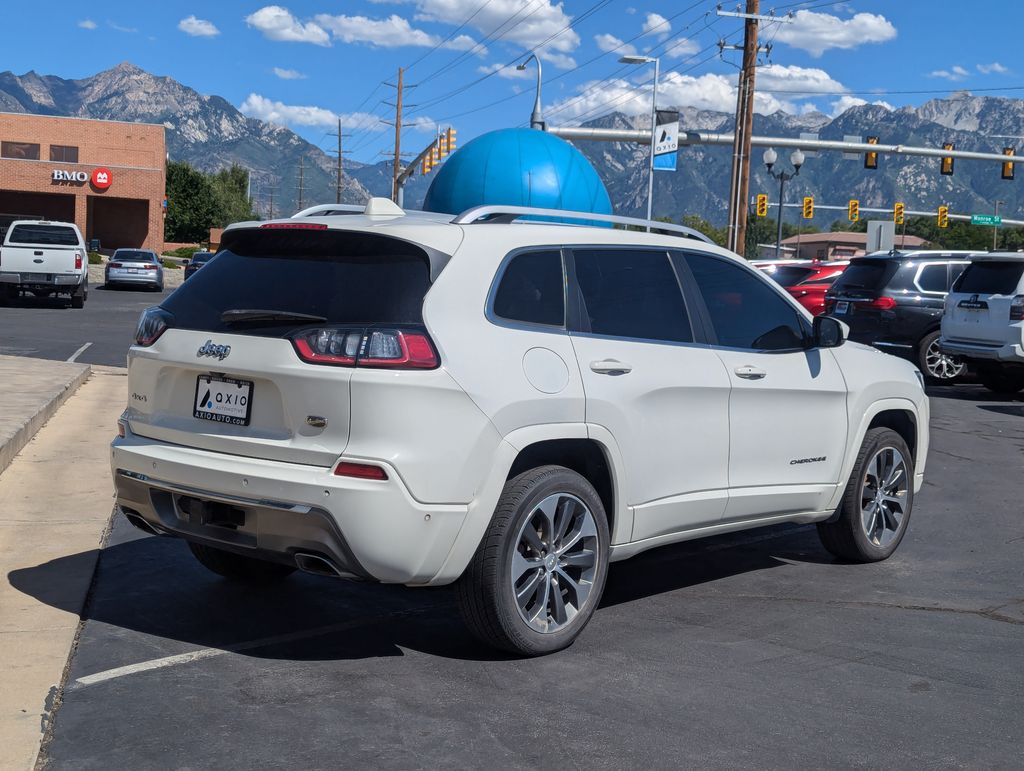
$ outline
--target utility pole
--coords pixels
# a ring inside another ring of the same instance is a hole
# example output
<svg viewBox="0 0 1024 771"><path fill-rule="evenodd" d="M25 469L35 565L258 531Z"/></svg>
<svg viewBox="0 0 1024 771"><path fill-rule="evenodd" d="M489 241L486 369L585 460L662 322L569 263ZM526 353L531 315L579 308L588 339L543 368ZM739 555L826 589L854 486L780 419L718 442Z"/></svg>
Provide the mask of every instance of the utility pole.
<svg viewBox="0 0 1024 771"><path fill-rule="evenodd" d="M273 186L271 186L269 192L269 202L268 219L274 219L274 193L276 188Z"/></svg>
<svg viewBox="0 0 1024 771"><path fill-rule="evenodd" d="M340 204L341 200L343 185L343 154L348 151L343 150L342 143L343 136L349 136L343 133L342 128L342 121L339 117L337 132L333 134L337 139L336 186L336 203Z"/></svg>
<svg viewBox="0 0 1024 771"><path fill-rule="evenodd" d="M398 71L395 106L396 110L395 123L394 160L392 178L392 201L398 202L399 184L398 179L401 172L401 135L402 125L403 91L404 86L403 79L404 70L400 67Z"/></svg>
<svg viewBox="0 0 1024 771"><path fill-rule="evenodd" d="M755 83L758 29L759 0L746 0L743 58L738 84L735 137L733 151L733 164L731 180L728 248L742 256L744 251L749 182L751 142Z"/></svg>
<svg viewBox="0 0 1024 771"><path fill-rule="evenodd" d="M997 251L999 225L994 223L993 226L993 242L992 251ZM994 203L994 214L998 218L1000 206L1006 202L1001 200L996 200Z"/></svg>
<svg viewBox="0 0 1024 771"><path fill-rule="evenodd" d="M298 175L298 207L297 211L301 211L304 207L304 159L300 156L299 170Z"/></svg>

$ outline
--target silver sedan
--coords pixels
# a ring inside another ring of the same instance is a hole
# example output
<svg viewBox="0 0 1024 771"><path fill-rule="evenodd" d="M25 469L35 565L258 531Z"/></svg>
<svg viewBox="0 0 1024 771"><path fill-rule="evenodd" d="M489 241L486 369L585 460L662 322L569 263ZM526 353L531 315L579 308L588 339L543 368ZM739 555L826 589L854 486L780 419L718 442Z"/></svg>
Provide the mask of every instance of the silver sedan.
<svg viewBox="0 0 1024 771"><path fill-rule="evenodd" d="M114 252L107 265L105 272L105 282L108 287L119 285L140 285L162 292L164 285L164 279L163 268L158 255L151 250L131 249L119 249Z"/></svg>

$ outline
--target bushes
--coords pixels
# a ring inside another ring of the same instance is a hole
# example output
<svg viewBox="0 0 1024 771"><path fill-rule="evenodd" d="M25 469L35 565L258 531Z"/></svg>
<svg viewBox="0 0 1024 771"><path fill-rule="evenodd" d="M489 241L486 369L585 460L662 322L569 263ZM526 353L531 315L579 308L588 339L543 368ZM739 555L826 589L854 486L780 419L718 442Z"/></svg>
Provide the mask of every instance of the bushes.
<svg viewBox="0 0 1024 771"><path fill-rule="evenodd" d="M91 265L99 265L104 263L103 256L99 252L91 251L88 254L88 263Z"/></svg>
<svg viewBox="0 0 1024 771"><path fill-rule="evenodd" d="M181 259L190 259L195 252L203 249L199 246L184 246L163 253L163 257L173 257Z"/></svg>
<svg viewBox="0 0 1024 771"><path fill-rule="evenodd" d="M166 259L162 259L161 262L165 269L180 269L181 265L176 262Z"/></svg>

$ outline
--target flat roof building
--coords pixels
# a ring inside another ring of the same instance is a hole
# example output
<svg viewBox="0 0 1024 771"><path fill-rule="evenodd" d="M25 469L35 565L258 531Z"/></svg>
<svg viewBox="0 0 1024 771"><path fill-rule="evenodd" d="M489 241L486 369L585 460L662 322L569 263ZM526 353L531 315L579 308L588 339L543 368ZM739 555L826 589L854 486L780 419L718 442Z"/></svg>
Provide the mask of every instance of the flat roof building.
<svg viewBox="0 0 1024 771"><path fill-rule="evenodd" d="M791 236L782 240L781 245L786 256L798 259L817 259L822 261L843 260L866 254L867 246L867 233L840 231L836 232L806 233ZM895 239L895 248L920 249L927 242L919 237L897 235Z"/></svg>
<svg viewBox="0 0 1024 771"><path fill-rule="evenodd" d="M20 216L75 222L87 240L99 239L103 250L124 247L163 248L166 144L163 125L9 113L0 113L0 226Z"/></svg>

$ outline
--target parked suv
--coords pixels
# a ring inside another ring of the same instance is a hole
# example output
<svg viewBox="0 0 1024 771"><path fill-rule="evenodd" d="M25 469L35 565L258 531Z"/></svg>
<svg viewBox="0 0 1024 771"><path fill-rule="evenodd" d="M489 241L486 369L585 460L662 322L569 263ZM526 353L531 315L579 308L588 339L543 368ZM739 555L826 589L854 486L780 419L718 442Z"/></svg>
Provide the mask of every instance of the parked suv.
<svg viewBox="0 0 1024 771"><path fill-rule="evenodd" d="M919 373L909 363L845 341L845 326L833 318L812 318L775 282L690 229L653 223L668 234L565 224L574 217L642 226L640 220L539 209L479 206L458 216L404 211L385 199L370 199L364 213L235 224L225 231L219 255L141 319L129 357L129 399L110 455L119 506L132 523L146 531L184 538L202 564L226 577L267 582L295 571L417 586L455 585L469 628L484 641L531 656L567 647L580 632L601 600L609 563L668 543L783 522L817 523L825 549L845 559L875 562L891 555L906 532L915 494L923 482L930 412ZM523 217L560 217L564 223L513 222Z"/></svg>
<svg viewBox="0 0 1024 771"><path fill-rule="evenodd" d="M954 285L947 299L942 322L942 348L947 352L961 357L974 367L982 384L992 391L1014 393L1024 389L1024 253L993 253L975 256Z"/></svg>
<svg viewBox="0 0 1024 771"><path fill-rule="evenodd" d="M877 252L854 259L825 295L825 312L847 323L850 328L850 339L877 347L915 362L924 374L936 380L950 382L964 374L966 367L961 359L943 352L939 345L941 319L945 298L952 284L968 264L971 252L943 251Z"/></svg>

